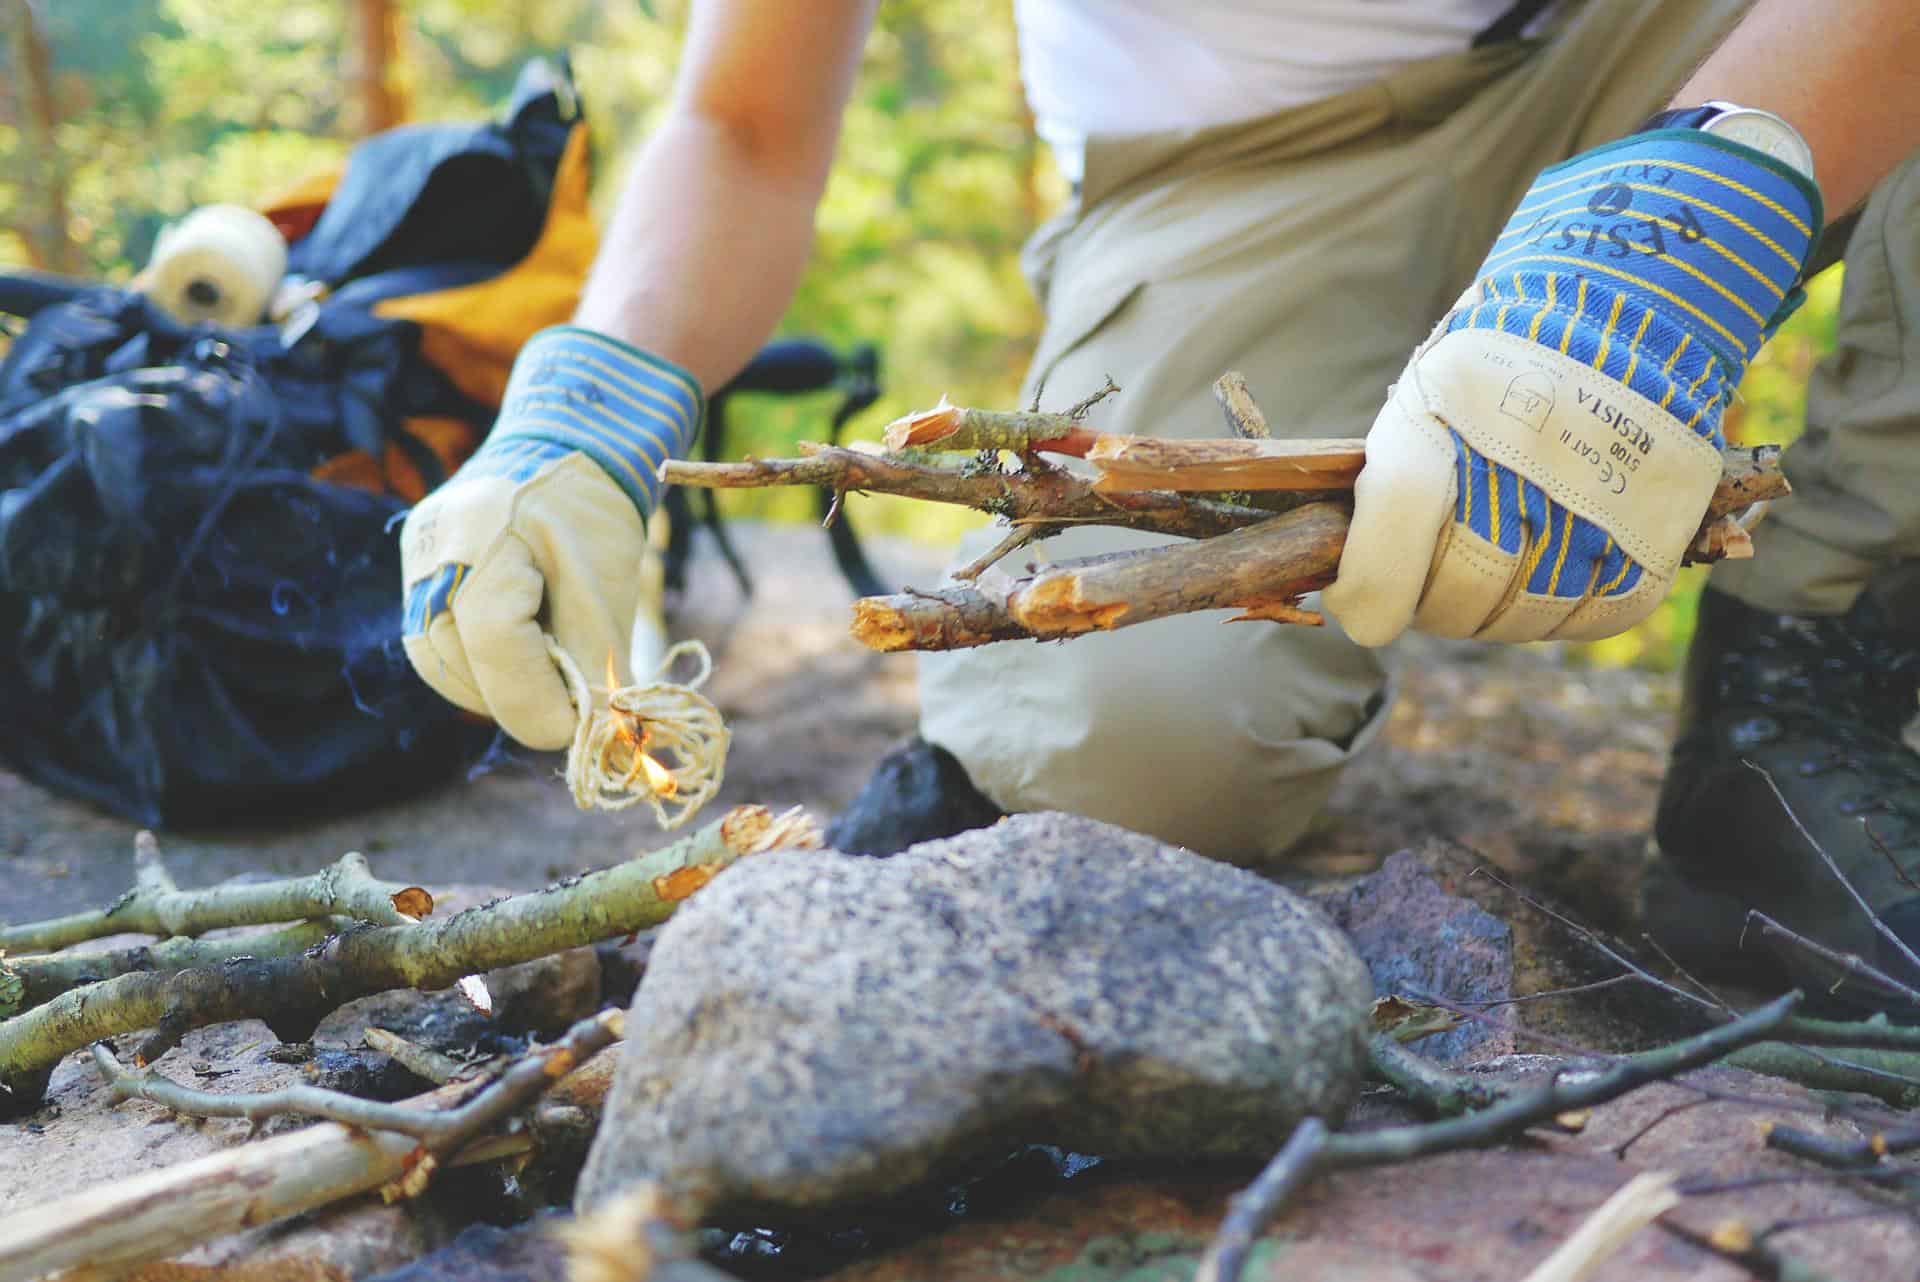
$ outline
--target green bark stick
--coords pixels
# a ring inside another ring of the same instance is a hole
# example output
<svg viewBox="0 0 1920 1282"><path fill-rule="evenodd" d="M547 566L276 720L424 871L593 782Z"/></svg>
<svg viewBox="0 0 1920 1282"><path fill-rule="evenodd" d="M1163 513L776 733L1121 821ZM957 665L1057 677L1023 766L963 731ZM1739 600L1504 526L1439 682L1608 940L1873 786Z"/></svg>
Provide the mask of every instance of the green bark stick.
<svg viewBox="0 0 1920 1282"><path fill-rule="evenodd" d="M437 920L407 925L350 929L308 953L282 958L246 957L166 975L130 974L72 991L0 1024L0 1118L16 1117L38 1106L51 1071L65 1055L101 1039L152 1028L135 1054L138 1064L152 1063L193 1027L246 1018L261 1018L282 1040L305 1040L323 1016L358 997L401 988L440 990L471 974L519 963L658 925L711 876L740 857L767 849L817 846L819 836L811 819L797 810L775 818L762 806L741 806L684 840L626 863Z"/></svg>
<svg viewBox="0 0 1920 1282"><path fill-rule="evenodd" d="M327 916L344 916L387 926L415 921L393 904L394 895L416 888L374 879L362 854L350 851L328 868L304 877L185 890L177 888L160 863L158 845L151 833L141 832L135 842L135 886L106 908L18 926L0 927L0 951L50 951L90 939L125 933L143 933L162 937L195 936L218 927L280 923Z"/></svg>
<svg viewBox="0 0 1920 1282"><path fill-rule="evenodd" d="M212 940L178 936L157 943L121 950L86 953L63 952L0 960L0 1020L48 1002L72 989L135 973L167 974L194 967L217 966L241 957L283 957L299 954L353 925L347 917L309 919L268 933Z"/></svg>

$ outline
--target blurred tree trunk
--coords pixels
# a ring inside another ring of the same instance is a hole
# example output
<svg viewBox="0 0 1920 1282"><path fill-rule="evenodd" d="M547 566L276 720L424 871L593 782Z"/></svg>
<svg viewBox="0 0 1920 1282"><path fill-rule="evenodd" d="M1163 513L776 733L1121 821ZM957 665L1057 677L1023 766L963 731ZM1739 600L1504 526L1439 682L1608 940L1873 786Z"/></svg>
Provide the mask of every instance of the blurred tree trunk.
<svg viewBox="0 0 1920 1282"><path fill-rule="evenodd" d="M399 14L394 0L348 0L350 7L349 37L351 45L348 58L352 129L357 136L367 136L401 123L406 117L405 99L396 87L394 74L400 37Z"/></svg>
<svg viewBox="0 0 1920 1282"><path fill-rule="evenodd" d="M27 225L16 229L23 238L33 266L52 272L77 273L81 267L79 250L70 237L68 211L68 174L58 143L59 105L53 82L51 54L35 16L32 0L0 0L5 12L21 134L29 170Z"/></svg>

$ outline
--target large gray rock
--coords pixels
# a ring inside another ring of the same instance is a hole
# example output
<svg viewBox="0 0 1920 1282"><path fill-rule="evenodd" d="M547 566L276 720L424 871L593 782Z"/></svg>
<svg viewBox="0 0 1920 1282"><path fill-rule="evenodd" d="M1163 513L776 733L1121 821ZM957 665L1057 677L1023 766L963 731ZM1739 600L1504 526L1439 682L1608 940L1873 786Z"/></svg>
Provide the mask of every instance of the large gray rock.
<svg viewBox="0 0 1920 1282"><path fill-rule="evenodd" d="M656 1179L703 1213L788 1212L893 1194L1035 1140L1108 1156L1265 1158L1307 1114L1337 1120L1354 1097L1362 1070L1371 985L1365 965L1319 911L1260 877L1110 826L1058 814L1033 814L877 861L830 852L776 854L739 863L687 902L660 935L633 1007L622 1063L580 1185L579 1205L590 1209L640 1177Z"/></svg>

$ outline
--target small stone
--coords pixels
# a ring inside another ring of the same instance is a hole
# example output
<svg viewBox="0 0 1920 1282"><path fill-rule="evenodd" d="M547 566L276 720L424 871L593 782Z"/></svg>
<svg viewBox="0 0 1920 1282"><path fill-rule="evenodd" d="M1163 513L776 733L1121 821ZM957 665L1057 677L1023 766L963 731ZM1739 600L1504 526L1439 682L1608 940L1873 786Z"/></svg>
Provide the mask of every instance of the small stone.
<svg viewBox="0 0 1920 1282"><path fill-rule="evenodd" d="M876 861L831 851L767 855L737 864L688 901L661 932L632 1010L630 1039L580 1186L579 1205L588 1210L639 1179L654 1179L702 1211L788 1212L872 1199L963 1174L1028 1142L1114 1157L1265 1159L1308 1114L1338 1121L1355 1095L1363 1067L1371 982L1350 945L1313 906L1255 875L1105 824L1051 813L1025 815Z"/></svg>
<svg viewBox="0 0 1920 1282"><path fill-rule="evenodd" d="M1471 1006L1507 1000L1513 996L1513 935L1507 924L1470 901L1447 893L1412 852L1402 851L1388 857L1379 869L1345 890L1319 902L1348 936L1368 967L1379 996L1404 996L1417 1001L1436 998ZM1468 1060L1512 1051L1510 1036L1486 1024L1468 1022L1450 1032L1421 1039L1416 1048L1425 1057L1442 1061Z"/></svg>

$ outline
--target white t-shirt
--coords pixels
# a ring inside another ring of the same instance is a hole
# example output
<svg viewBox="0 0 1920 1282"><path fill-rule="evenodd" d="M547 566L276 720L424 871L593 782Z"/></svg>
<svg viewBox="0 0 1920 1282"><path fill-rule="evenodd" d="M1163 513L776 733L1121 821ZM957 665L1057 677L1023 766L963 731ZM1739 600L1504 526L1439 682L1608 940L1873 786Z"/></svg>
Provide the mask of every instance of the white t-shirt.
<svg viewBox="0 0 1920 1282"><path fill-rule="evenodd" d="M1204 127L1248 119L1337 94L1379 79L1407 62L1466 49L1473 37L1511 8L1514 0L1015 0L1023 80L1040 135L1053 145L1069 180L1078 179L1080 146L1086 138Z"/></svg>

